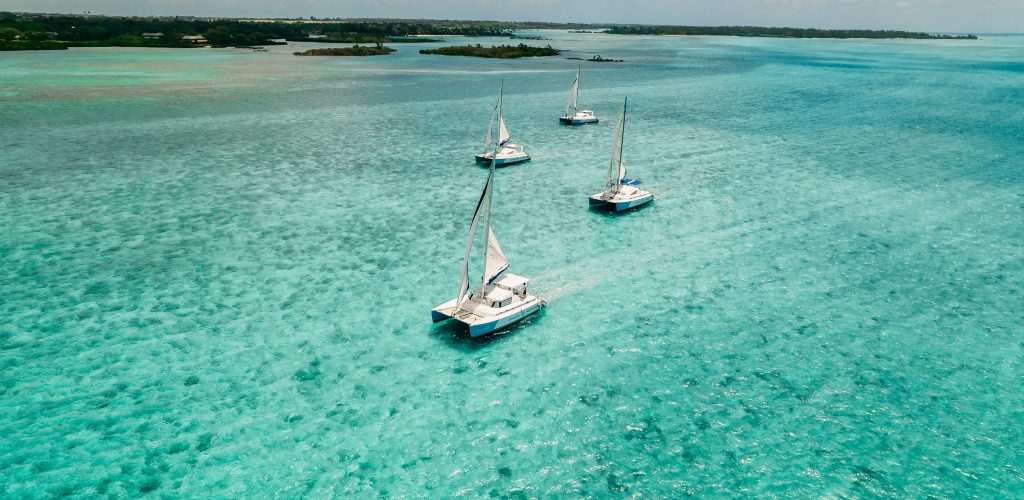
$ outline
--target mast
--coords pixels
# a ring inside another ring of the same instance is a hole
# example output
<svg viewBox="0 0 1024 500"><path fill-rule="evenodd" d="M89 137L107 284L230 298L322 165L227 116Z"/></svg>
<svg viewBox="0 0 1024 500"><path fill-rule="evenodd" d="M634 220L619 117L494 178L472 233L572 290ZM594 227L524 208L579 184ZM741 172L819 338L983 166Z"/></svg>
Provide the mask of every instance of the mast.
<svg viewBox="0 0 1024 500"><path fill-rule="evenodd" d="M460 287L456 298L457 302L456 307L460 307L465 300L469 287L469 267L474 239L483 212L486 221L484 241L484 265L486 270L487 250L487 244L490 234L490 197L494 180L495 162L498 144L494 143L494 152L489 173L483 190L476 206L467 238L460 280ZM499 90L498 103L492 116L488 127L487 138L490 147L495 115L500 116L501 89Z"/></svg>
<svg viewBox="0 0 1024 500"><path fill-rule="evenodd" d="M618 191L622 179L625 173L625 169L622 163L622 154L626 112L626 108L628 101L627 97L620 111L612 157L611 157L606 175L606 180L605 184L606 188L613 190L613 193ZM615 173L613 178L613 169Z"/></svg>
<svg viewBox="0 0 1024 500"><path fill-rule="evenodd" d="M475 210L467 238L461 275L459 292L456 298L457 302L456 308L460 308L467 298L467 293L469 289L469 262L476 233L482 218L484 223L483 250L483 261L482 284L486 285L508 268L508 261L499 245L491 227L491 211L497 154L499 148L498 141L493 141L493 154L486 183ZM503 86L502 81L495 113L500 123ZM492 136L494 119L493 115L488 131L488 137Z"/></svg>
<svg viewBox="0 0 1024 500"><path fill-rule="evenodd" d="M498 150L498 145L496 141L493 148L493 155L489 170L488 179L485 189L486 202L484 216L483 258L482 284L486 285L488 280L487 271L488 250L490 245L491 237L491 213L494 179ZM497 114L500 124L502 114L503 79L499 91L497 109Z"/></svg>
<svg viewBox="0 0 1024 500"><path fill-rule="evenodd" d="M580 72L581 68L579 65L578 68L573 90L573 108L574 114L578 109L578 95L580 83Z"/></svg>
<svg viewBox="0 0 1024 500"><path fill-rule="evenodd" d="M622 179L624 178L625 172L625 168L622 159L624 143L624 135L626 123L627 106L628 102L628 97L625 97L622 112L621 122L619 134L618 155L618 160L617 185L621 186Z"/></svg>
<svg viewBox="0 0 1024 500"><path fill-rule="evenodd" d="M497 108L495 107L489 122L485 142L485 150L490 147L493 140L492 132L493 128L493 124L497 113Z"/></svg>

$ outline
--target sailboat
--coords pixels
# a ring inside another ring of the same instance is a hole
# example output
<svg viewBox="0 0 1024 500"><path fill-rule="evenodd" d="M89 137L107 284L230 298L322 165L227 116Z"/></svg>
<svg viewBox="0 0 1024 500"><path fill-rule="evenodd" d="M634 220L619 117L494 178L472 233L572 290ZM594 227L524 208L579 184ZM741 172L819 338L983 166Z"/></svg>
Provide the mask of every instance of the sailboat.
<svg viewBox="0 0 1024 500"><path fill-rule="evenodd" d="M498 111L496 106L494 113L488 126L487 136L485 142L485 151L475 156L476 161L482 163L494 163L495 167L500 167L530 160L530 155L524 151L524 147L519 144L511 143L511 136L502 117L498 117L499 125L499 138L497 146L497 152L487 150L493 145L492 131L494 119Z"/></svg>
<svg viewBox="0 0 1024 500"><path fill-rule="evenodd" d="M591 123L596 123L599 121L592 110L578 109L578 97L580 81L580 68L578 68L574 82L570 88L570 90L566 105L565 114L558 118L562 124L577 125Z"/></svg>
<svg viewBox="0 0 1024 500"><path fill-rule="evenodd" d="M615 141L605 180L605 191L589 196L589 203L591 207L612 208L616 211L621 211L637 207L653 200L653 195L643 189L643 185L640 180L625 178L626 168L622 161L622 155L626 113L628 99L627 97L619 114Z"/></svg>
<svg viewBox="0 0 1024 500"><path fill-rule="evenodd" d="M508 272L509 262L497 240L491 223L492 201L495 180L496 156L499 146L495 142L490 168L484 188L473 215L466 244L458 294L454 298L432 309L432 319L435 323L450 319L454 319L468 326L470 337L478 337L500 330L522 320L541 309L547 303L527 292L529 279ZM480 283L470 291L469 286L470 258L473 251L473 243L481 221L483 222L483 242L482 246L483 270ZM497 114L500 123L501 113L501 92L499 92Z"/></svg>

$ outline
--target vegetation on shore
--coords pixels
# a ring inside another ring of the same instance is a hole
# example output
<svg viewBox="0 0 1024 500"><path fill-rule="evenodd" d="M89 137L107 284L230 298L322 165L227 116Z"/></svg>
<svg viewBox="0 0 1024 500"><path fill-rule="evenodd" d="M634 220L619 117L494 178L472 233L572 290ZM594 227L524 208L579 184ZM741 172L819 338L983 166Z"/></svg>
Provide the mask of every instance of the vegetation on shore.
<svg viewBox="0 0 1024 500"><path fill-rule="evenodd" d="M178 17L113 17L105 16L28 14L0 12L0 42L48 41L65 43L67 47L125 46L132 47L173 47L184 48L208 45L219 47L247 47L265 45L284 44L283 40L334 43L410 43L438 41L414 36L426 34L472 36L508 36L512 34L511 29L488 22L370 20L292 22L283 20L254 20ZM4 43L5 50L22 50L38 47L34 45ZM200 36L203 41L182 40L184 36Z"/></svg>
<svg viewBox="0 0 1024 500"><path fill-rule="evenodd" d="M364 46L356 45L346 48L326 48L312 49L302 52L293 52L294 55L301 56L367 56L386 55L394 52L397 50L378 43L374 46Z"/></svg>
<svg viewBox="0 0 1024 500"><path fill-rule="evenodd" d="M26 40L60 42L70 47L104 47L109 46L186 48L206 45L243 47L284 43L269 41L275 38L281 38L275 31L264 29L261 25L231 20L207 20L176 18L80 16L31 14L17 14L0 12L0 41L22 41ZM200 35L204 43L195 43L182 37Z"/></svg>
<svg viewBox="0 0 1024 500"><path fill-rule="evenodd" d="M484 21L422 20L382 19L312 19L299 22L284 22L276 20L266 21L248 21L257 25L277 25L290 26L305 32L319 32L325 35L363 35L387 37L403 37L428 35L443 36L507 36L512 34L511 23Z"/></svg>
<svg viewBox="0 0 1024 500"><path fill-rule="evenodd" d="M0 51L40 50L66 50L69 46L65 43L49 41L15 40L0 40Z"/></svg>
<svg viewBox="0 0 1024 500"><path fill-rule="evenodd" d="M539 57L559 55L562 51L548 45L544 47L534 47L521 44L515 46L509 45L486 47L478 44L474 45L440 47L436 49L423 49L418 51L422 54L434 54L452 56L463 56L508 59L526 57Z"/></svg>
<svg viewBox="0 0 1024 500"><path fill-rule="evenodd" d="M617 26L605 31L612 34L653 35L701 35L724 36L801 38L834 38L843 39L854 38L889 39L977 39L976 35L948 35L888 30L832 30L828 29L772 27L736 26L703 27L699 26Z"/></svg>
<svg viewBox="0 0 1024 500"><path fill-rule="evenodd" d="M568 28L583 32L604 27L588 24L477 21L375 19L244 20L238 19L179 17L118 17L83 15L59 15L0 12L0 50L31 50L113 46L138 47L172 47L183 48L210 45L218 47L248 47L286 43L281 40L333 43L409 43L438 41L417 36L422 35L453 36L488 36L537 39L537 35L516 35L516 30ZM604 31L613 34L754 36L805 38L901 38L924 39L976 39L975 35L941 35L900 31L800 29L796 28L659 26L621 25ZM520 57L556 55L533 50L520 50L521 46L493 50L441 49L430 53L484 57Z"/></svg>
<svg viewBox="0 0 1024 500"><path fill-rule="evenodd" d="M338 35L332 36L313 37L289 39L289 41L314 42L317 43L341 43L364 44L387 43L425 43L440 42L443 40L424 37L400 37L384 36L362 35Z"/></svg>

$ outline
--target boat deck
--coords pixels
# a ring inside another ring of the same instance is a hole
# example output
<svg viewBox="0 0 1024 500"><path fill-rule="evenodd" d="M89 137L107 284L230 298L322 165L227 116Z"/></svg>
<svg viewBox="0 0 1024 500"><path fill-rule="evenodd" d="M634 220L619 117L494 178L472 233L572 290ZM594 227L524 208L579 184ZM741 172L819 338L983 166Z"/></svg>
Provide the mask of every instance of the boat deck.
<svg viewBox="0 0 1024 500"><path fill-rule="evenodd" d="M437 311L467 324L473 324L483 319L483 317L460 308L453 307Z"/></svg>

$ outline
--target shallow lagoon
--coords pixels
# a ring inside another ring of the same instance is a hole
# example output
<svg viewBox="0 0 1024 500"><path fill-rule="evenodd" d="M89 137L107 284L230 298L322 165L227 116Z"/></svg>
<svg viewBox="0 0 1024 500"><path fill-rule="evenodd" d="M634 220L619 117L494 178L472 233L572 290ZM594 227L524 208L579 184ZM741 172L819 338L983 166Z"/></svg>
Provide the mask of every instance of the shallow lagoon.
<svg viewBox="0 0 1024 500"><path fill-rule="evenodd" d="M259 496L734 496L1015 496L1024 492L1022 289L1024 282L1024 37L987 37L978 41L865 41L616 36L546 33L569 56L625 59L626 63L584 64L582 102L605 120L597 126L566 128L557 123L577 62L563 59L494 60L418 55L418 49L439 44L398 45L396 55L373 58L297 58L289 53L314 46L273 47L271 51L90 49L0 56L0 496L82 495ZM543 314L499 337L474 342L429 321L429 309L456 293L463 238L486 172L474 163L500 79L506 87L506 120L535 160L498 172L495 227L515 272L535 278L533 290L550 302ZM657 197L655 205L621 217L586 211L586 195L598 189L612 144L614 113L628 94L631 111L625 146L626 163Z"/></svg>

